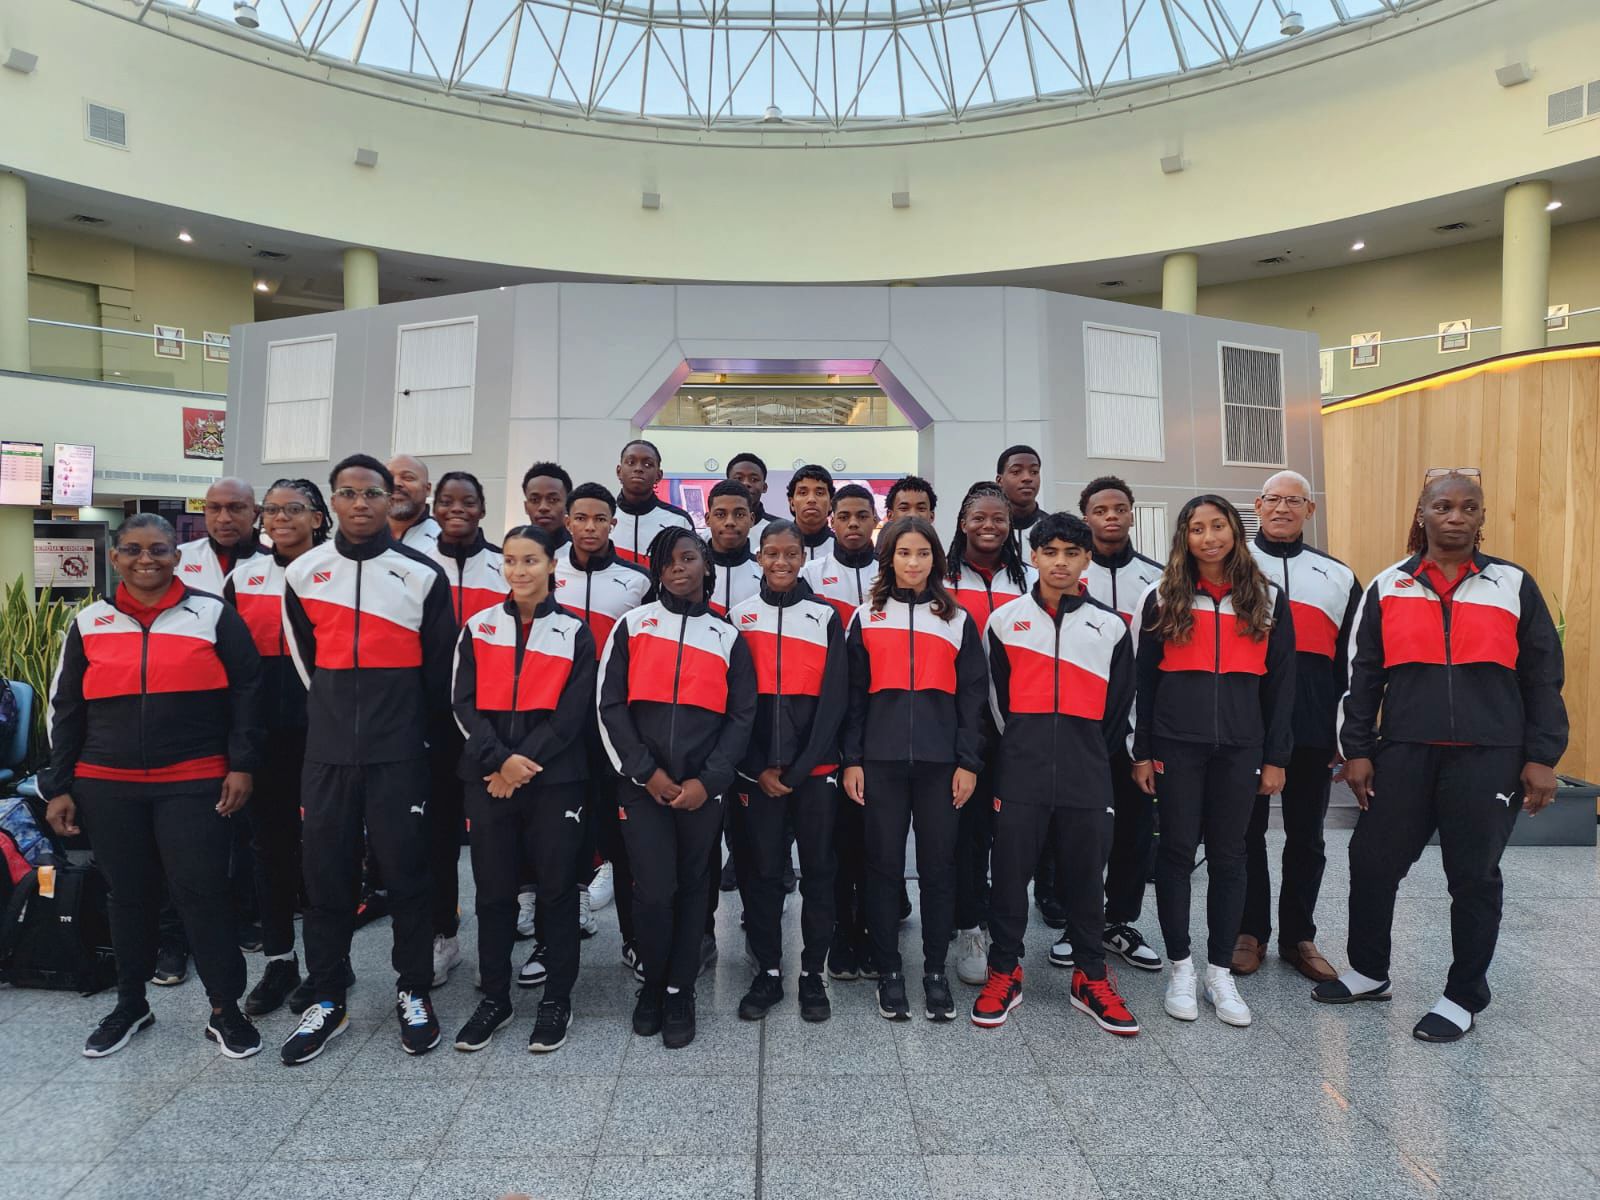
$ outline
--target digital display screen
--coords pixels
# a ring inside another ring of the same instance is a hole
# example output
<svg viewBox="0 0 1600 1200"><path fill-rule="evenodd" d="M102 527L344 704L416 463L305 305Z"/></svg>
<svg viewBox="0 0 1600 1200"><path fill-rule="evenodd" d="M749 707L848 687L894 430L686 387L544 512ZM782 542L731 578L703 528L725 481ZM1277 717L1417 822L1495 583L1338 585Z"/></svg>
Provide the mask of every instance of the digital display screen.
<svg viewBox="0 0 1600 1200"><path fill-rule="evenodd" d="M10 441L0 441L0 504L38 507L42 500L42 490L44 445L39 443Z"/></svg>

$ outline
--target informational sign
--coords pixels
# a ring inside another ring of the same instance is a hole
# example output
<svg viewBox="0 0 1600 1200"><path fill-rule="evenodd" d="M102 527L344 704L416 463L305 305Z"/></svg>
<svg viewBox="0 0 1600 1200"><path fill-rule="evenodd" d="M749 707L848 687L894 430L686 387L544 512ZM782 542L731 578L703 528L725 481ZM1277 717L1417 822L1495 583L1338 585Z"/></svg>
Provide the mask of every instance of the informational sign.
<svg viewBox="0 0 1600 1200"><path fill-rule="evenodd" d="M65 588L86 588L94 584L96 572L96 542L87 538L35 538L34 542L34 587L58 591Z"/></svg>
<svg viewBox="0 0 1600 1200"><path fill-rule="evenodd" d="M56 443L53 463L51 504L62 506L87 506L92 504L95 449L94 445L83 445Z"/></svg>
<svg viewBox="0 0 1600 1200"><path fill-rule="evenodd" d="M224 432L226 411L184 407L183 412L182 432L183 442L183 457L193 459L223 460L224 455Z"/></svg>
<svg viewBox="0 0 1600 1200"><path fill-rule="evenodd" d="M44 445L39 443L0 441L0 504L38 507L42 501L42 489Z"/></svg>

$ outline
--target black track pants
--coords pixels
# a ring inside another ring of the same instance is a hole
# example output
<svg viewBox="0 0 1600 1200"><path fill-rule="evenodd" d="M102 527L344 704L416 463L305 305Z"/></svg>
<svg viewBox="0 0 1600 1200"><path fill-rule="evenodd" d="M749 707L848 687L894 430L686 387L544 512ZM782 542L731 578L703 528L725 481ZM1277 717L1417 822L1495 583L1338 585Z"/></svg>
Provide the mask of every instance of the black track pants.
<svg viewBox="0 0 1600 1200"><path fill-rule="evenodd" d="M870 938L867 931L864 809L852 801L839 786L836 790L833 838L834 860L834 891L835 939L858 949L864 948Z"/></svg>
<svg viewBox="0 0 1600 1200"><path fill-rule="evenodd" d="M959 814L951 799L953 763L897 763L870 761L865 764L865 798L864 813L868 924L880 972L900 972L903 966L898 944L901 890L904 885L907 835L914 822L921 915L924 974L944 973L953 923L955 851Z"/></svg>
<svg viewBox="0 0 1600 1200"><path fill-rule="evenodd" d="M1119 754L1111 762L1113 804L1115 809L1114 830L1105 879L1105 920L1107 924L1132 924L1139 919L1150 870L1155 820L1155 798L1144 793L1132 780L1130 760L1126 754Z"/></svg>
<svg viewBox="0 0 1600 1200"><path fill-rule="evenodd" d="M1326 865L1324 825L1331 789L1332 749L1296 747L1287 770L1281 805L1285 836L1282 877L1278 909L1279 945L1292 947L1301 941L1315 940L1314 914ZM1246 895L1241 931L1266 944L1272 933L1270 876L1266 840L1270 811L1270 796L1257 795L1246 835Z"/></svg>
<svg viewBox="0 0 1600 1200"><path fill-rule="evenodd" d="M635 902L634 882L628 848L619 819L619 809L625 789L633 788L618 776L602 748L590 757L590 776L587 784L586 811L594 826L595 845L599 855L613 866L614 901L619 928L624 943L634 943L636 938L634 915ZM601 745L596 734L594 746Z"/></svg>
<svg viewBox="0 0 1600 1200"><path fill-rule="evenodd" d="M459 927L459 890L458 869L464 822L463 784L457 774L464 743L453 722L446 730L443 726L432 732L428 758L429 790L426 808L432 934L453 937Z"/></svg>
<svg viewBox="0 0 1600 1200"><path fill-rule="evenodd" d="M1042 850L1048 848L1058 865L1056 895L1067 911L1066 933L1074 948L1076 965L1090 978L1104 978L1102 876L1113 839L1114 815L1109 808L1050 807L995 800L989 805L994 814L993 885L991 900L989 967L995 971L1011 972L1022 958L1029 913L1028 885Z"/></svg>
<svg viewBox="0 0 1600 1200"><path fill-rule="evenodd" d="M801 970L809 974L824 970L835 921L833 830L837 812L837 788L829 777L811 777L786 797L770 797L754 782L740 777L729 794L744 853L741 863L741 882L746 901L746 926L751 947L761 970L781 969L782 921L784 900L783 873L789 862L789 830L792 826L799 852L802 944ZM749 863L749 879L743 873L744 864Z"/></svg>
<svg viewBox="0 0 1600 1200"><path fill-rule="evenodd" d="M269 735L260 770L255 775L252 796L244 811L252 836L255 886L262 928L264 954L272 957L294 951L294 918L301 891L301 789L305 744L304 730L275 731Z"/></svg>
<svg viewBox="0 0 1600 1200"><path fill-rule="evenodd" d="M972 798L959 812L955 859L954 928L967 929L989 924L991 849L994 836L994 769L987 763L978 775ZM991 759L996 751L991 747Z"/></svg>
<svg viewBox="0 0 1600 1200"><path fill-rule="evenodd" d="M621 830L632 869L634 923L637 949L644 966L647 987L658 991L668 986L692 992L699 969L699 955L707 902L705 889L713 886L710 874L711 848L721 836L723 817L720 799L712 796L698 810L686 811L660 804L644 789L625 781L621 789Z"/></svg>

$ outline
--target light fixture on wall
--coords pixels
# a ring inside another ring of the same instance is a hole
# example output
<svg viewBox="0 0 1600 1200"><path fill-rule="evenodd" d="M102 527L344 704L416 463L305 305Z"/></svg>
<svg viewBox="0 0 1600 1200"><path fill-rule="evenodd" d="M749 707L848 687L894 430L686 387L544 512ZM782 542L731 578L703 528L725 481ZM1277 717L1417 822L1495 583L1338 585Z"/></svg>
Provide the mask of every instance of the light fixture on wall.
<svg viewBox="0 0 1600 1200"><path fill-rule="evenodd" d="M891 194L891 203L893 208L898 209L908 209L911 205L911 197L909 191L896 191Z"/></svg>
<svg viewBox="0 0 1600 1200"><path fill-rule="evenodd" d="M234 6L234 19L237 24L246 29L254 30L260 26L256 0L235 0Z"/></svg>
<svg viewBox="0 0 1600 1200"><path fill-rule="evenodd" d="M1516 61L1496 69L1495 73L1498 84L1505 89L1528 82L1533 77L1533 71L1525 62Z"/></svg>
<svg viewBox="0 0 1600 1200"><path fill-rule="evenodd" d="M642 193L641 198L641 208L648 210L659 210L661 207L661 193L652 191L647 191Z"/></svg>
<svg viewBox="0 0 1600 1200"><path fill-rule="evenodd" d="M1558 199L1553 199L1545 205L1545 211L1552 212L1559 210L1562 206L1562 202Z"/></svg>
<svg viewBox="0 0 1600 1200"><path fill-rule="evenodd" d="M185 244L190 244L194 241L192 235L186 230L180 230L177 235L177 240Z"/></svg>
<svg viewBox="0 0 1600 1200"><path fill-rule="evenodd" d="M1366 243L1360 239L1351 244L1350 250L1353 252L1358 252L1363 251L1366 247Z"/></svg>
<svg viewBox="0 0 1600 1200"><path fill-rule="evenodd" d="M35 54L13 47L8 53L2 65L7 69L22 74L31 74L36 68L38 59Z"/></svg>
<svg viewBox="0 0 1600 1200"><path fill-rule="evenodd" d="M1160 160L1160 164L1162 172L1169 175L1179 173L1185 170L1187 165L1181 154L1164 155Z"/></svg>
<svg viewBox="0 0 1600 1200"><path fill-rule="evenodd" d="M781 123L783 119L783 115L781 109L775 105L770 105L765 109L763 120L766 123Z"/></svg>
<svg viewBox="0 0 1600 1200"><path fill-rule="evenodd" d="M366 168L375 168L379 157L378 150L364 147L357 147L353 161L355 165Z"/></svg>
<svg viewBox="0 0 1600 1200"><path fill-rule="evenodd" d="M270 284L264 280L257 280L254 285L254 291L264 294L270 292Z"/></svg>
<svg viewBox="0 0 1600 1200"><path fill-rule="evenodd" d="M1281 19L1280 31L1283 36L1288 37L1295 36L1303 32L1305 27L1301 14L1296 11L1284 12Z"/></svg>

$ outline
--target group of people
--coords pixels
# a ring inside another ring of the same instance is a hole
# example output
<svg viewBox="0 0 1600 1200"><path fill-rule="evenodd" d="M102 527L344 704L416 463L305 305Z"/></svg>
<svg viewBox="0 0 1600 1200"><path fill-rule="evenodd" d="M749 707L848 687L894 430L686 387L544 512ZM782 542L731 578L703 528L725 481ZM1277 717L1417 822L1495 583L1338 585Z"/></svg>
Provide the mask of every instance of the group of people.
<svg viewBox="0 0 1600 1200"><path fill-rule="evenodd" d="M118 589L83 609L67 634L50 696L51 759L39 780L56 833L87 833L109 881L119 998L83 1051L111 1055L154 1021L147 1000L165 903L180 916L212 1010L205 1031L230 1058L260 1051L256 1019L287 1004L298 1020L279 1052L289 1066L313 1060L345 1027L357 909L378 894L391 918L401 1047L421 1055L443 1040L431 997L459 963L457 862L464 828L475 882L479 1003L453 1044L475 1052L514 1019L511 985L542 988L528 1049L548 1053L567 1040L582 939L595 932L594 910L614 896L624 967L638 984L632 1029L676 1049L694 1041L696 978L716 956L713 921L725 838L731 849L754 976L737 1013L757 1021L785 1001L784 875L799 852L801 956L794 991L803 1020L827 1021L831 981L874 980L881 1015L906 1021L913 1004L900 945L908 830L916 830L923 1015L947 1022L957 1013L948 971L973 988L972 1023L999 1027L1022 1000L1029 901L1059 931L1047 962L1070 971L1070 1005L1116 1036L1140 1032L1106 959L1167 975L1163 1008L1174 1019L1251 1023L1237 980L1262 966L1273 931L1265 833L1271 796L1281 794L1285 836L1277 950L1326 1004L1390 999L1390 930L1397 887L1436 830L1451 891L1454 959L1441 999L1415 1025L1419 1039L1455 1041L1485 1006L1503 893L1498 863L1517 813L1550 803L1566 738L1560 640L1529 574L1478 549L1486 512L1475 471L1429 473L1405 557L1363 589L1348 567L1303 540L1315 507L1305 478L1285 470L1262 485L1253 538L1227 498L1201 494L1180 507L1164 563L1133 549L1133 488L1109 475L1083 487L1076 514L1041 508L1039 453L1014 445L963 495L949 547L936 536L934 485L909 475L889 489L883 529L873 493L809 464L788 480L789 520L765 512L766 464L741 453L709 492L703 540L686 513L658 498L662 458L648 440L623 446L614 491L539 462L521 480L527 522L488 542L483 486L471 474L355 453L331 471L331 511L315 481L281 478L261 497L231 478L207 493L207 537L183 545L159 515L130 516L115 535ZM1352 842L1348 969L1336 972L1314 940L1330 784L1342 772L1363 810ZM266 967L250 993L228 894L236 813L249 822ZM1199 964L1190 944L1191 877L1202 842L1207 865L1206 936ZM1137 928L1152 859L1165 960ZM295 910L303 909L304 978L294 946ZM519 936L535 942L520 968L512 957Z"/></svg>

